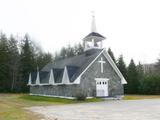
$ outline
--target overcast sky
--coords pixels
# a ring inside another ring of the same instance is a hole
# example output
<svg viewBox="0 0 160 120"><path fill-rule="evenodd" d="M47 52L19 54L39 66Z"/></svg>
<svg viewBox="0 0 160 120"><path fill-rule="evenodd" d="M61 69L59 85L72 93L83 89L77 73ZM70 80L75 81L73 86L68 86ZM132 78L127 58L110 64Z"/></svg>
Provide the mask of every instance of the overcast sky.
<svg viewBox="0 0 160 120"><path fill-rule="evenodd" d="M22 36L27 33L45 50L53 53L58 50L63 46L67 46L69 43L73 46L76 43L82 42L82 39L90 32L91 24L91 11L95 10L96 23L98 32L107 38L104 43L105 48L111 47L112 50L117 58L120 54L123 54L125 60L128 64L132 57L138 64L138 61L149 63L155 62L160 55L160 0L0 0L0 30L9 35L10 34L18 35Z"/></svg>

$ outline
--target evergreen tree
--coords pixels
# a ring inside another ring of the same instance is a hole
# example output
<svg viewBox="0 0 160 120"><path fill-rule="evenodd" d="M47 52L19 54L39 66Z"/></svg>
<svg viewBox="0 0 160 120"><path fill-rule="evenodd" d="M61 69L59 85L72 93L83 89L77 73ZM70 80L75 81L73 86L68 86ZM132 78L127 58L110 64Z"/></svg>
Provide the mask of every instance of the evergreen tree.
<svg viewBox="0 0 160 120"><path fill-rule="evenodd" d="M139 88L138 86L139 93L142 93L143 91L144 77L145 79L143 66L139 61L139 64L137 66L138 77L139 83Z"/></svg>
<svg viewBox="0 0 160 120"><path fill-rule="evenodd" d="M120 55L120 56L117 62L117 66L124 77L126 80L127 74L127 70L126 65L123 59L123 55Z"/></svg>
<svg viewBox="0 0 160 120"><path fill-rule="evenodd" d="M59 54L57 51L54 55L54 60L57 60L66 58L75 56L83 53L84 51L83 47L80 43L73 46L73 47L69 45L66 47L62 47L62 49L61 49Z"/></svg>
<svg viewBox="0 0 160 120"><path fill-rule="evenodd" d="M21 69L22 75L22 79L21 83L22 91L26 92L28 91L28 87L25 85L27 85L29 73L35 70L36 70L36 65L37 67L36 62L34 56L32 45L31 41L30 40L28 35L25 35L23 42L21 46L21 65L22 71Z"/></svg>
<svg viewBox="0 0 160 120"><path fill-rule="evenodd" d="M128 67L127 74L127 85L125 85L125 92L128 93L133 94L137 94L138 92L139 82L138 78L138 74L136 66L133 60L132 58Z"/></svg>
<svg viewBox="0 0 160 120"><path fill-rule="evenodd" d="M160 58L159 58L156 63L155 66L157 74L158 73L160 73Z"/></svg>
<svg viewBox="0 0 160 120"><path fill-rule="evenodd" d="M84 48L80 42L79 44L75 46L78 46L74 48L75 50L75 54L78 55L83 53L84 52Z"/></svg>
<svg viewBox="0 0 160 120"><path fill-rule="evenodd" d="M9 76L9 71L8 73L9 69L9 47L7 38L5 34L1 33L0 36L0 91L7 92L8 92L10 88L9 79L10 81Z"/></svg>
<svg viewBox="0 0 160 120"><path fill-rule="evenodd" d="M11 86L11 90L12 92L15 88L17 81L19 77L19 67L20 63L19 65L20 59L20 55L18 49L18 42L11 34L9 41L8 39L9 43L9 66L10 72L9 70L10 75L10 79L11 83L10 81Z"/></svg>
<svg viewBox="0 0 160 120"><path fill-rule="evenodd" d="M138 78L140 80L142 80L144 76L144 71L143 66L139 61L139 64L137 66Z"/></svg>
<svg viewBox="0 0 160 120"><path fill-rule="evenodd" d="M69 45L68 46L66 49L66 57L71 57L75 55L74 50L74 48Z"/></svg>
<svg viewBox="0 0 160 120"><path fill-rule="evenodd" d="M0 92L27 92L28 90L27 84L28 82L29 73L36 70L36 69L38 65L40 69L41 68L48 63L52 62L52 55L49 53L43 53L40 47L35 45L30 39L28 35L25 35L25 36L21 44L21 46L19 46L18 41L16 38L11 35L10 38L7 38L5 34L1 33L0 36Z"/></svg>
<svg viewBox="0 0 160 120"><path fill-rule="evenodd" d="M62 47L61 51L60 52L60 56L59 54L60 57L58 58L63 59L67 57L67 51L65 47Z"/></svg>
<svg viewBox="0 0 160 120"><path fill-rule="evenodd" d="M111 48L108 48L108 52L113 61L116 63L116 60L112 51Z"/></svg>
<svg viewBox="0 0 160 120"><path fill-rule="evenodd" d="M42 69L46 64L51 63L53 62L53 58L51 54L49 53L39 53L36 59L38 60L36 60L37 62L37 66L40 68L38 69Z"/></svg>

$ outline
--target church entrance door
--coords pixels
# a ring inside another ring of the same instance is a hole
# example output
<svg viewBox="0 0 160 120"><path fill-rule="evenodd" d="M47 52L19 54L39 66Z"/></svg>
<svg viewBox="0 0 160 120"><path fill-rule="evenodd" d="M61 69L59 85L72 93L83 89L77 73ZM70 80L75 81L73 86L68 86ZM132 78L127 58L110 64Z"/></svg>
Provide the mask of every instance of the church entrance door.
<svg viewBox="0 0 160 120"><path fill-rule="evenodd" d="M94 79L96 80L96 96L99 97L107 97L109 95L108 92L108 80L110 79L102 78L98 78Z"/></svg>

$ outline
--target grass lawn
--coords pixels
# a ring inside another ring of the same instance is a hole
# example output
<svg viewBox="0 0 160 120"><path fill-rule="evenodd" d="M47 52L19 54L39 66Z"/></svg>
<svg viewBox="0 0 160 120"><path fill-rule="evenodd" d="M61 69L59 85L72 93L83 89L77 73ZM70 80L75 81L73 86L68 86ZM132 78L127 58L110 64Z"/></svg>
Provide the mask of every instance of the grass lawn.
<svg viewBox="0 0 160 120"><path fill-rule="evenodd" d="M125 95L123 99L126 100L135 100L148 99L160 99L160 95Z"/></svg>
<svg viewBox="0 0 160 120"><path fill-rule="evenodd" d="M102 99L95 98L91 99L87 99L86 101L79 101L66 99L58 98L46 97L34 96L30 96L26 94L0 94L0 120L41 120L39 119L44 117L26 110L25 107L38 106L54 105L71 104L87 102L95 102L102 101ZM156 95L125 95L124 99L126 100L130 100L147 99L160 98L160 95L154 96Z"/></svg>
<svg viewBox="0 0 160 120"><path fill-rule="evenodd" d="M0 120L38 120L43 117L41 116L30 112L23 108L26 108L24 107L39 106L53 105L68 104L76 103L91 102L96 102L101 101L103 100L95 98L91 99L87 99L86 101L79 101L66 99L58 98L45 97L35 96L30 96L26 94L0 94Z"/></svg>

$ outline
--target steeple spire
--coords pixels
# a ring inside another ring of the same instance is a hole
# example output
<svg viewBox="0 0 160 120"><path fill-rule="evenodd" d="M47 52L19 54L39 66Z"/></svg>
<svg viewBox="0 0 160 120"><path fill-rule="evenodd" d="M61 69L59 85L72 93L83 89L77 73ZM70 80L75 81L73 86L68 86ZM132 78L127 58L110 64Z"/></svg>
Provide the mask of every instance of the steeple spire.
<svg viewBox="0 0 160 120"><path fill-rule="evenodd" d="M92 21L91 28L91 32L97 32L96 28L95 17L95 13L96 12L92 11Z"/></svg>
<svg viewBox="0 0 160 120"><path fill-rule="evenodd" d="M105 37L98 33L97 34L95 19L94 11L92 11L92 20L91 29L91 33L86 36L83 40L84 48L85 51L88 51L90 49L102 49L103 45L102 47L102 40L106 39L105 38Z"/></svg>

